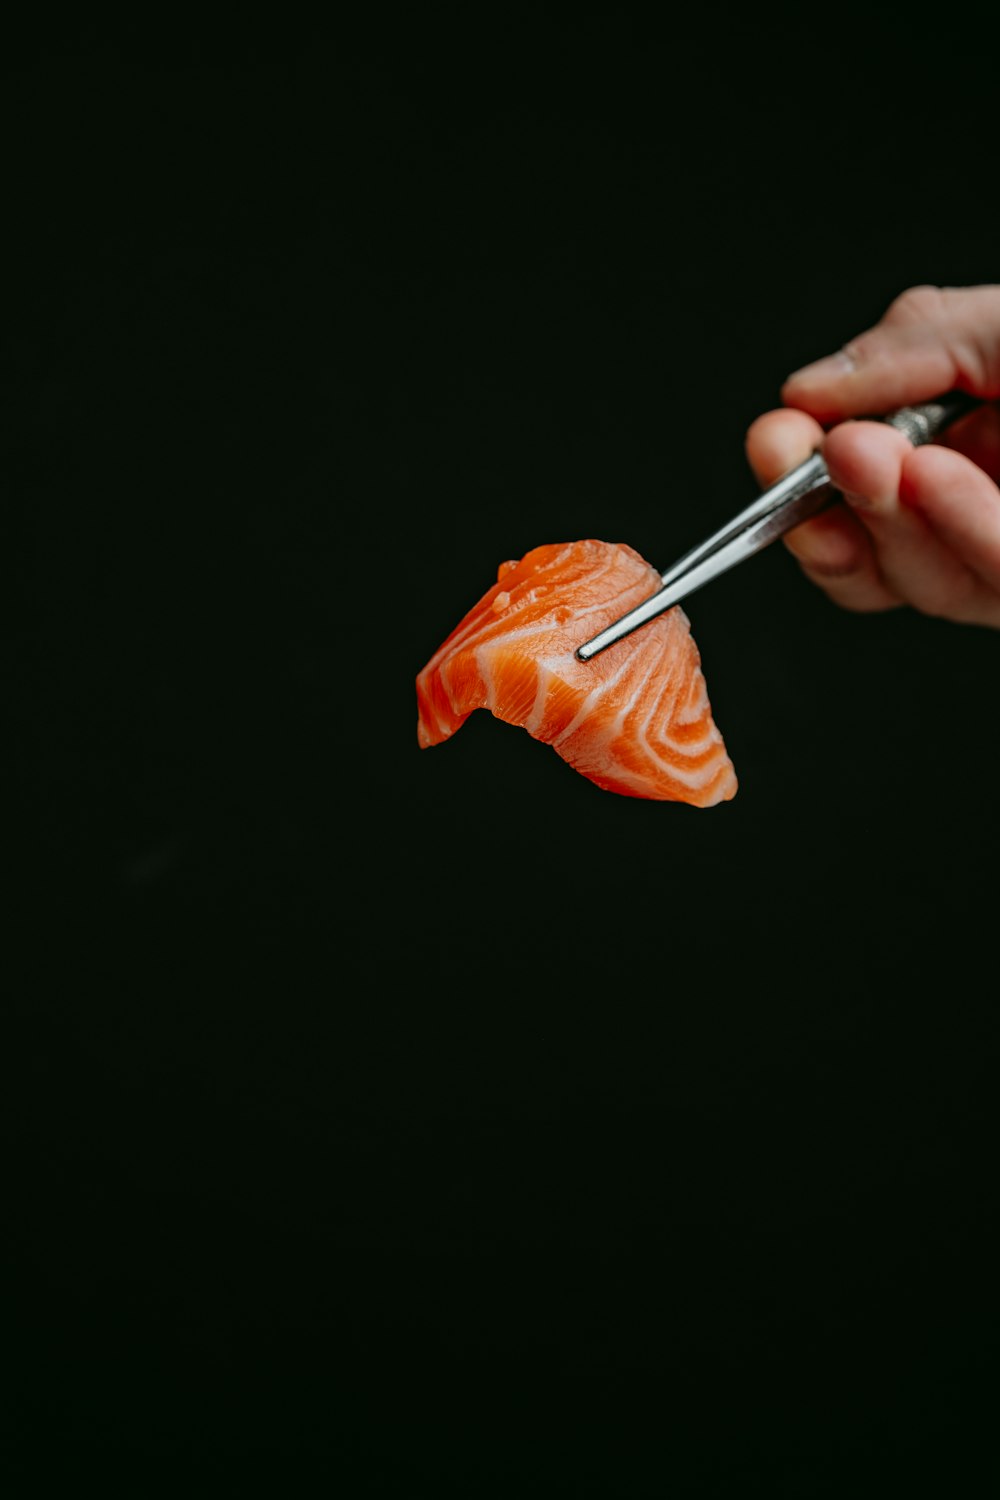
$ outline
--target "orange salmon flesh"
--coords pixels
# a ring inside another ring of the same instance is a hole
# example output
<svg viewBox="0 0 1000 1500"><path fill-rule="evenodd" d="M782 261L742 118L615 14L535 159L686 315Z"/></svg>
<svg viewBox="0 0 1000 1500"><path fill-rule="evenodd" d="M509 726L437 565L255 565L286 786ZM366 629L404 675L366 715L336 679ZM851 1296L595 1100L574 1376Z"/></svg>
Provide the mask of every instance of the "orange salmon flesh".
<svg viewBox="0 0 1000 1500"><path fill-rule="evenodd" d="M686 613L677 605L584 663L575 656L576 648L661 587L660 574L630 546L588 539L536 547L519 560L500 564L497 581L455 627L417 676L418 746L425 748L447 741L474 710L483 708L553 748L573 769L604 790L622 795L707 807L733 798L738 787L734 769L712 714L699 652Z"/></svg>

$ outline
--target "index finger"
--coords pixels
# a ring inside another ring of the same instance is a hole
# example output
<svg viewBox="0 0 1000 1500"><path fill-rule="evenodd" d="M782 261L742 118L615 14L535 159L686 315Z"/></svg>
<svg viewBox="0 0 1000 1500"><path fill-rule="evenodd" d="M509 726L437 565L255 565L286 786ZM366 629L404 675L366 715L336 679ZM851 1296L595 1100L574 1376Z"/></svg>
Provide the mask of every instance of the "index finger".
<svg viewBox="0 0 1000 1500"><path fill-rule="evenodd" d="M898 296L878 323L852 340L841 350L791 374L781 389L784 404L806 411L826 426L848 417L883 414L900 406L931 399L955 388L986 398L1000 397L1000 284L965 288L913 287Z"/></svg>

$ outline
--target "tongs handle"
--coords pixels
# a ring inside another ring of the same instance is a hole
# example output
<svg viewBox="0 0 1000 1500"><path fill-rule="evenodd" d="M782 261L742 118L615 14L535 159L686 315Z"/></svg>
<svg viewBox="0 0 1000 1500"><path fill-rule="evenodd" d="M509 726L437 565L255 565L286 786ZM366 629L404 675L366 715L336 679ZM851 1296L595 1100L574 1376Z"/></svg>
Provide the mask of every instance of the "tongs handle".
<svg viewBox="0 0 1000 1500"><path fill-rule="evenodd" d="M837 499L820 449L785 475L725 525L681 558L661 576L661 589L576 649L576 656L585 662L724 572L753 555L798 524L827 507ZM888 423L904 434L913 446L925 445L946 428L981 404L981 399L955 389L927 402L901 408L886 416L868 419Z"/></svg>
<svg viewBox="0 0 1000 1500"><path fill-rule="evenodd" d="M735 524L737 529L741 518L744 525L745 555L749 555L802 521L826 508L840 497L831 484L821 453L817 450L811 458L776 483L754 505L747 508ZM903 434L914 447L925 445L963 416L982 404L982 399L958 390L954 390L927 402L902 407L883 417L865 418L892 426ZM759 522L753 512L758 509L762 514ZM712 553L719 551L717 543Z"/></svg>
<svg viewBox="0 0 1000 1500"><path fill-rule="evenodd" d="M920 446L928 442L960 418L982 404L980 399L961 391L954 390L936 399L915 405L903 407L882 420L903 433L913 446Z"/></svg>
<svg viewBox="0 0 1000 1500"><path fill-rule="evenodd" d="M664 588L685 576L691 584L689 591L755 553L781 535L833 503L839 496L831 484L822 452L818 450L776 482L723 527L676 562L660 577ZM916 447L927 443L955 421L982 403L977 398L956 390L924 403L903 407L886 416L874 418L898 429Z"/></svg>
<svg viewBox="0 0 1000 1500"><path fill-rule="evenodd" d="M776 519L770 531L761 526L756 539L761 545L829 505L838 498L838 493L832 486L821 454L817 451L812 457L765 493L774 502L766 512ZM981 399L956 389L933 400L900 408L884 417L865 418L892 426L903 434L913 447L924 446L960 418L982 404ZM783 485L788 485L786 494L781 496Z"/></svg>

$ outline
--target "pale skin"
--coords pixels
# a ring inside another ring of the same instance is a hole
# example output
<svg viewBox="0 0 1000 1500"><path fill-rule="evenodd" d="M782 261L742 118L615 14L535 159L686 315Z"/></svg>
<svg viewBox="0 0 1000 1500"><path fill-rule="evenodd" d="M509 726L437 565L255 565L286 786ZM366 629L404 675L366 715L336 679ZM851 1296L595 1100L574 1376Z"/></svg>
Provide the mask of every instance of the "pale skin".
<svg viewBox="0 0 1000 1500"><path fill-rule="evenodd" d="M746 456L760 485L768 486L820 447L841 502L789 532L784 541L807 577L843 608L863 613L906 607L950 621L1000 629L1000 295L1000 284L959 288L912 287L896 298L878 323L849 342L843 350L793 373L781 388L782 407L759 416L746 435ZM882 423L862 420L932 398L957 388L992 402L964 418L930 444L914 449L903 435Z"/></svg>

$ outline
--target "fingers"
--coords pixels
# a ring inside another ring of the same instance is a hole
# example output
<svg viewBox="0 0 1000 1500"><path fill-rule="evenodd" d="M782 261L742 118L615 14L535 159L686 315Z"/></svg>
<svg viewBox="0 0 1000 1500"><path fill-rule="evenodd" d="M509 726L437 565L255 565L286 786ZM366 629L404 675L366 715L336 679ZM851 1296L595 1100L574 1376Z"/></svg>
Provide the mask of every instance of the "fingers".
<svg viewBox="0 0 1000 1500"><path fill-rule="evenodd" d="M787 409L768 412L753 422L746 435L745 448L748 460L760 485L765 488L774 483L797 464L803 461L824 444L824 430L816 420L800 410Z"/></svg>
<svg viewBox="0 0 1000 1500"><path fill-rule="evenodd" d="M901 601L889 590L880 575L871 538L860 520L843 504L837 504L788 532L783 541L806 575L841 607L857 611L878 611L895 607ZM746 438L746 456L761 486L769 486L822 445L824 435L819 423L801 411L784 409L766 413L752 424Z"/></svg>
<svg viewBox="0 0 1000 1500"><path fill-rule="evenodd" d="M1000 488L975 464L964 455L934 444L912 452L904 463L900 492L901 504L923 520L939 545L961 569L963 575L952 574L957 591L938 600L938 612L954 620L1000 627Z"/></svg>
<svg viewBox="0 0 1000 1500"><path fill-rule="evenodd" d="M1000 284L964 288L912 287L895 299L881 320L840 350L792 374L781 389L782 400L827 425L849 416L878 415L899 406L930 399L956 387L989 399L1000 397Z"/></svg>
<svg viewBox="0 0 1000 1500"><path fill-rule="evenodd" d="M902 601L889 589L880 575L874 547L863 526L845 505L837 505L791 530L784 538L785 545L798 562L805 576L822 589L833 603L854 612L878 612L898 607Z"/></svg>
<svg viewBox="0 0 1000 1500"><path fill-rule="evenodd" d="M916 461L923 450L915 450L902 434L883 424L860 421L841 424L828 435L823 452L833 485L841 492L873 541L875 564L883 586L895 598L927 614L954 617L966 608L971 595L978 591L974 576L960 554L955 553L932 526L925 508L916 503L906 503L902 497L913 492L913 482L922 469ZM955 463L978 471L958 454L947 455ZM929 494L926 484L919 491L925 498ZM984 484L993 485L981 475Z"/></svg>
<svg viewBox="0 0 1000 1500"><path fill-rule="evenodd" d="M1000 406L990 404L956 424L939 442L916 448L886 423L844 420L883 413L958 388L995 403L1000 397L1000 284L961 288L913 287L894 300L882 319L838 353L792 374L781 390L786 407L757 419L747 434L746 455L761 484L766 487L821 446L833 485L845 500L795 529L784 539L805 573L837 603L852 610L881 610L907 603L925 614L1000 627Z"/></svg>
<svg viewBox="0 0 1000 1500"><path fill-rule="evenodd" d="M762 487L772 483L822 445L832 483L845 499L789 532L784 541L806 575L842 608L870 612L908 604L920 612L957 621L1000 627L1000 487L965 454L936 443L914 449L902 434L882 423L846 422L825 435L817 422L802 411L782 409L760 416L747 432L747 457Z"/></svg>
<svg viewBox="0 0 1000 1500"><path fill-rule="evenodd" d="M883 424L860 421L839 425L827 436L823 453L832 479L872 539L875 566L883 587L895 598L921 612L959 622L1000 625L1000 492L994 482L963 454L935 445L914 449L901 434Z"/></svg>

